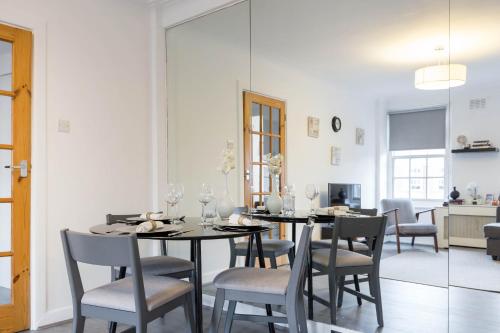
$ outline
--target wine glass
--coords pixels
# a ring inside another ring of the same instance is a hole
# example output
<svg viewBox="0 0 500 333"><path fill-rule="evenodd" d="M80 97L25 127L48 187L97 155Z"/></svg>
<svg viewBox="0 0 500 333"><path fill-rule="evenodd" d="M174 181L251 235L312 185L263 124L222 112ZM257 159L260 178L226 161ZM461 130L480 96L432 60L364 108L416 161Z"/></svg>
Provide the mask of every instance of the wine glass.
<svg viewBox="0 0 500 333"><path fill-rule="evenodd" d="M315 213L313 205L313 200L319 195L319 191L318 187L314 184L307 184L306 187L305 193L307 198L311 201L311 208L310 213L313 214Z"/></svg>
<svg viewBox="0 0 500 333"><path fill-rule="evenodd" d="M212 201L215 197L214 192L211 186L207 184L202 184L199 195L198 199L199 201L202 205L202 221L201 225L211 225L207 221L205 213L205 209L207 204Z"/></svg>
<svg viewBox="0 0 500 333"><path fill-rule="evenodd" d="M179 220L178 211L178 204L183 197L184 195L184 188L182 184L167 184L166 192L166 198L165 200L170 207L172 208L173 212L173 218L172 223L177 224L181 222L183 222Z"/></svg>

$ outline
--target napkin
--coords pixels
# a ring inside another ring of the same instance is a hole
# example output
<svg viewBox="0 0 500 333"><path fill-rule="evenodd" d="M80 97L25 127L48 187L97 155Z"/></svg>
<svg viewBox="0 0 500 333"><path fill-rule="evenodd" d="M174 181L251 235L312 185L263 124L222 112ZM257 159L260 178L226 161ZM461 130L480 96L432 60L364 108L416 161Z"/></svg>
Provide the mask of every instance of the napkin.
<svg viewBox="0 0 500 333"><path fill-rule="evenodd" d="M323 214L323 215L340 216L346 215L349 208L348 206L335 206L331 207L319 208L316 210L316 213Z"/></svg>
<svg viewBox="0 0 500 333"><path fill-rule="evenodd" d="M140 215L141 220L142 219L155 220L166 220L168 219L167 214L161 213L144 213Z"/></svg>
<svg viewBox="0 0 500 333"><path fill-rule="evenodd" d="M241 215L234 214L229 217L229 224L236 225L252 226L255 225L255 220L252 221L252 220L246 217Z"/></svg>
<svg viewBox="0 0 500 333"><path fill-rule="evenodd" d="M164 222L151 220L151 221L144 222L138 225L136 229L136 232L139 233L144 233L148 232L153 231L160 228L165 224L162 223Z"/></svg>

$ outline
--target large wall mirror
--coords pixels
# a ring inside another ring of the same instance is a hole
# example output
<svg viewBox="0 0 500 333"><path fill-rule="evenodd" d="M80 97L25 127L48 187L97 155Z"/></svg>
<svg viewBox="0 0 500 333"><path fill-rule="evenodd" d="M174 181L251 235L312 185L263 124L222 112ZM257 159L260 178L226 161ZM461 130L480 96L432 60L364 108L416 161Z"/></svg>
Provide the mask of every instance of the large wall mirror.
<svg viewBox="0 0 500 333"><path fill-rule="evenodd" d="M273 193L294 192L297 211L349 205L353 209L376 208L379 215L389 210L385 237L380 257L380 281L384 326L378 327L375 305L345 293L337 312L336 325L363 332L464 332L496 329L500 287L498 259L500 255L500 233L494 224L485 235L483 226L496 221L500 184L496 176L500 138L497 130L500 52L496 37L500 31L500 4L486 0L477 1L455 0L412 1L248 0L167 29L168 161L168 182L184 185L184 197L180 204L180 215L201 216L201 206L198 200L202 183L209 184L215 191L214 205L229 196L235 205L254 209L269 206L267 202ZM204 250L206 275L211 276L229 264L229 243L221 241ZM327 326L331 321L329 308L315 301L313 321ZM234 169L226 177L221 171L223 151L228 149L235 151ZM283 157L280 176L272 177L265 158L280 153ZM314 278L314 294L325 299L329 297L328 278ZM291 225L283 225L267 238L291 239ZM332 228L317 226L314 240L331 237ZM373 294L363 276L358 276L360 293ZM318 187L319 196L312 197L306 193L312 183ZM171 244L168 250L180 254L182 245ZM277 263L286 269L286 258ZM489 311L477 311L486 303ZM213 287L207 286L206 293L213 293Z"/></svg>

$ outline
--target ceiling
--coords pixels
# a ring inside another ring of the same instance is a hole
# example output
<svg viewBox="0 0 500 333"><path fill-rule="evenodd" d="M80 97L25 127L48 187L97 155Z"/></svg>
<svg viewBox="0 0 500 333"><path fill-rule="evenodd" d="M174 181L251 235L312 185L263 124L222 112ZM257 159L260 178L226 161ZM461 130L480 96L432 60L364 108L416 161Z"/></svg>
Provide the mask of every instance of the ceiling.
<svg viewBox="0 0 500 333"><path fill-rule="evenodd" d="M492 81L500 83L500 44L497 39L500 34L500 1L496 0L444 0L380 0L376 1L350 0L316 0L312 1L296 0L252 0L252 48L254 56L261 56L278 63L289 65L330 81L382 96L396 95L414 92L413 77L414 70L423 66L437 64L438 58L434 49L439 46L444 48L442 59L446 62L449 55L452 62L459 62L468 65L468 85L483 84Z"/></svg>

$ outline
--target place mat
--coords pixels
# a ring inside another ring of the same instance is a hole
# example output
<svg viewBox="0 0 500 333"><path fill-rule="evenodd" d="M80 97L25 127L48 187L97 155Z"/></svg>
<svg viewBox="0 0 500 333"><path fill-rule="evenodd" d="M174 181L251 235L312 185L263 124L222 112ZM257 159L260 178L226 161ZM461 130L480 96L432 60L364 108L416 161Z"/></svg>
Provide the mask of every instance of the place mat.
<svg viewBox="0 0 500 333"><path fill-rule="evenodd" d="M164 224L164 225L154 230L148 232L142 233L138 233L139 234L145 234L166 233L172 233L180 231L183 227L182 225L178 225ZM133 225L125 225L115 228L114 231L115 233L124 234L135 234L137 226Z"/></svg>

